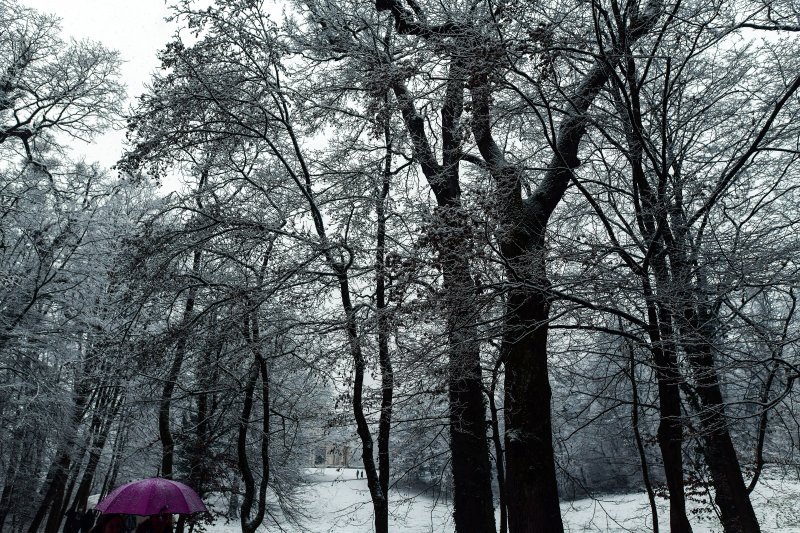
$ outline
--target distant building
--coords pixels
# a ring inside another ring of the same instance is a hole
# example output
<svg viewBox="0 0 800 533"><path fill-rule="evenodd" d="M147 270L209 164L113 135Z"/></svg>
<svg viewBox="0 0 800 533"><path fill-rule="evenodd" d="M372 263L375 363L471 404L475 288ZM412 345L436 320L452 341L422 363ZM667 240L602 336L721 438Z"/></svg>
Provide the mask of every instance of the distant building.
<svg viewBox="0 0 800 533"><path fill-rule="evenodd" d="M352 451L351 446L334 444L330 444L317 447L312 454L312 464L316 467L350 467L352 463Z"/></svg>

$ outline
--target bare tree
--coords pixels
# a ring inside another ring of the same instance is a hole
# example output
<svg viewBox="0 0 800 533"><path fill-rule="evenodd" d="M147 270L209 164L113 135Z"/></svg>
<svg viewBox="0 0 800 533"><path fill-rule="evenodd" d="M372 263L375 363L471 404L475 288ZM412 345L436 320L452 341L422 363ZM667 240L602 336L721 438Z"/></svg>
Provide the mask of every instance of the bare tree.
<svg viewBox="0 0 800 533"><path fill-rule="evenodd" d="M15 0L4 0L0 5L0 24L5 28L0 38L0 51L2 74L0 78L0 144L15 140L27 159L42 164L38 152L59 133L83 140L91 139L108 126L119 116L123 89L119 81L119 59L117 53L109 50L100 44L84 41L65 43L59 35L60 29L58 18L26 7Z"/></svg>

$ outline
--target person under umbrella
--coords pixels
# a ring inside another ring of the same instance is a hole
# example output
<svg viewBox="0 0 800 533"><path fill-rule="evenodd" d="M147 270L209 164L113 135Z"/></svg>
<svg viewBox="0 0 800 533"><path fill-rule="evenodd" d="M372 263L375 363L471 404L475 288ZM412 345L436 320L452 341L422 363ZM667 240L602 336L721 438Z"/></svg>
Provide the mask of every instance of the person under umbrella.
<svg viewBox="0 0 800 533"><path fill-rule="evenodd" d="M151 517L146 521L147 525L142 524L136 529L137 533L173 533L172 514L178 514L182 519L187 515L208 511L201 499L191 488L179 482L162 478L151 478L129 483L114 490L95 507L105 514L118 513ZM183 520L178 522L178 531L182 530Z"/></svg>
<svg viewBox="0 0 800 533"><path fill-rule="evenodd" d="M144 516L149 516L165 514L175 514L186 515L199 512L207 512L207 508L199 497L191 488L180 482L161 478L149 478L124 485L115 489L95 507L105 514L113 514L117 513Z"/></svg>

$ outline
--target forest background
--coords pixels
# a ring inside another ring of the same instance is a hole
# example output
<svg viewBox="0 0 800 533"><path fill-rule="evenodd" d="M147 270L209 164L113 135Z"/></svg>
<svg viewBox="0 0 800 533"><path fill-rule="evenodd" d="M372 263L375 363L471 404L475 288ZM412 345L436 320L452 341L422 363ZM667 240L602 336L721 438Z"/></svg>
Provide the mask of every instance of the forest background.
<svg viewBox="0 0 800 533"><path fill-rule="evenodd" d="M796 478L799 434L794 383L800 375L796 305L800 167L800 6L791 0L555 0L551 1L297 0L275 5L254 0L176 1L168 6L175 32L157 52L161 66L142 95L126 108L119 54L96 42L63 38L58 19L15 0L0 0L0 529L57 532L65 512L129 479L157 475L187 481L203 495L215 495L248 533L282 516L302 523L305 472L319 446L356 446L366 475L376 532L388 531L392 490L405 486L451 493L456 531L562 532L560 501L601 492L646 491L657 531L657 499L667 499L671 532L692 531L687 501L699 500L726 533L761 531L749 496L763 475ZM111 169L76 158L73 147L124 123L128 138Z"/></svg>

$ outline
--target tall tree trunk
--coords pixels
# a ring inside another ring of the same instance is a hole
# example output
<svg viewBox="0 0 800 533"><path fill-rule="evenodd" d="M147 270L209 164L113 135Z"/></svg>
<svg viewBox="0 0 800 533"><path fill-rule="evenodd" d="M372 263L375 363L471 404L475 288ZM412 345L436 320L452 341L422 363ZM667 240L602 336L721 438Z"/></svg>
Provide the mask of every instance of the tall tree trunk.
<svg viewBox="0 0 800 533"><path fill-rule="evenodd" d="M69 506L71 497L77 483L82 469L83 459L88 447L88 443L87 446L83 446L80 453L80 457L78 457L74 460L70 470L69 480L61 496L61 502L56 506L57 501L52 506L46 522L45 529L54 528L57 530L60 523Z"/></svg>
<svg viewBox="0 0 800 533"><path fill-rule="evenodd" d="M759 417L755 447L754 452L754 469L753 476L747 487L748 493L752 493L757 484L765 464L764 457L764 447L767 433L769 409L765 407ZM776 360L770 369L766 380L763 386L760 399L760 403L764 406L768 405L772 384L780 367L780 363ZM793 301L791 310L785 324L783 337L785 340L787 329L796 306L796 300L793 290L789 290ZM773 358L776 351L781 355L782 347L773 351Z"/></svg>
<svg viewBox="0 0 800 533"><path fill-rule="evenodd" d="M687 356L694 380L696 393L700 403L699 419L703 433L703 455L710 472L715 491L715 501L720 510L721 520L725 533L760 533L760 529L742 473L740 463L728 427L725 406L714 357L716 334L716 317L712 309L704 269L693 258L701 244L693 241L679 201L683 196L680 162L673 162L674 173L672 179L676 200L674 205L667 204L672 229L667 246L675 292L672 304L680 333L678 339Z"/></svg>
<svg viewBox="0 0 800 533"><path fill-rule="evenodd" d="M375 515L374 520L376 533L388 533L388 496L383 490L375 463L373 438L365 415L363 401L363 385L365 366L365 361L360 344L354 310L350 297L348 273L341 266L338 273L340 296L346 320L345 325L349 345L354 364L354 378L352 403L358 434L362 444L362 459Z"/></svg>
<svg viewBox="0 0 800 533"><path fill-rule="evenodd" d="M200 391L197 395L196 400L197 415L193 447L189 459L191 472L190 477L193 487L202 498L209 489L211 472L209 467L211 440L209 390L213 387L216 377L213 371L208 370L213 368L215 359L219 358L224 346L218 332L218 326L216 317L212 315L209 329L212 337L203 352L203 356L196 371L199 376L199 385Z"/></svg>
<svg viewBox="0 0 800 533"><path fill-rule="evenodd" d="M15 455L14 442L11 442L12 446L9 453L9 461L7 466L3 483L3 488L0 492L0 529L1 531L11 508L10 502L12 497L17 474L16 468L18 465L15 460Z"/></svg>
<svg viewBox="0 0 800 533"><path fill-rule="evenodd" d="M443 253L443 267L448 317L448 380L450 415L451 458L454 483L454 514L457 531L495 531L495 526L487 432L486 413L484 400L477 329L475 325L477 320L476 289L469 271L467 255L463 253L464 243L450 242ZM462 228L452 226L444 231L454 230L458 233Z"/></svg>
<svg viewBox="0 0 800 533"><path fill-rule="evenodd" d="M626 51L625 85L616 77L616 98L618 110L624 123L632 178L631 186L633 193L636 223L649 248L645 253L652 258L652 267L645 261L645 267L629 260L632 271L640 277L647 310L647 331L657 379L660 421L657 434L669 495L670 528L673 533L691 533L692 529L687 515L684 480L683 455L683 430L680 389L682 378L678 362L674 336L673 318L669 303L671 287L669 266L664 258L665 242L670 240L666 212L663 208L663 185L651 186L644 168L641 133L643 129L637 69L636 62L629 47ZM624 89L629 91L628 108L624 104L620 91ZM651 269L655 279L657 294L651 283Z"/></svg>
<svg viewBox="0 0 800 533"><path fill-rule="evenodd" d="M187 329L190 323L196 299L196 289L193 285L188 291L181 322L179 328L174 357L164 382L159 408L158 421L159 434L162 447L161 476L167 479L171 479L173 475L174 457L174 439L171 429L171 410L172 398L176 384L181 372L186 352L188 333ZM202 254L201 250L193 251L192 270L193 277L198 275Z"/></svg>
<svg viewBox="0 0 800 533"><path fill-rule="evenodd" d="M375 516L375 526L377 533L388 533L388 494L382 489L380 477L375 462L373 437L367 421L363 403L363 384L365 364L354 307L351 299L348 268L352 258L352 251L345 247L341 249L342 255L337 255L337 247L333 246L326 233L324 218L315 199L311 174L302 149L295 134L291 121L287 119L284 124L300 167L300 174L296 172L292 165L284 164L286 170L307 200L316 233L323 251L327 264L336 277L344 319L344 329L354 367L353 397L352 404L357 431L362 445L362 456L365 473ZM289 106L283 99L283 94L277 93L284 117L290 117ZM343 259L345 254L350 255L348 260ZM381 413L381 417L385 417L389 413ZM287 161L282 156L281 161Z"/></svg>
<svg viewBox="0 0 800 533"><path fill-rule="evenodd" d="M269 444L270 440L270 390L268 362L263 355L259 312L262 301L254 302L245 298L245 315L242 332L254 357L253 368L246 386L244 402L237 444L238 462L245 486L241 510L241 527L243 533L255 533L262 525L267 509L267 492L270 476ZM260 377L261 383L261 395L262 425L260 429L260 451L261 473L257 493L253 473L247 456L247 436L252 409L255 386ZM275 235L269 242L258 273L256 287L258 291L262 290L265 276L274 243ZM255 515L251 515L254 502L256 506Z"/></svg>
<svg viewBox="0 0 800 533"><path fill-rule="evenodd" d="M386 498L386 516L381 516L381 521L385 523L388 531L388 497L390 474L390 449L389 451L394 385L394 376L389 348L390 330L386 289L387 274L386 269L386 203L389 193L392 168L392 138L388 114L384 121L384 140L386 151L381 182L376 191L376 206L377 222L375 263L376 273L376 291L378 354L381 376L381 403L378 434L378 473L381 492ZM384 104L388 106L388 95L384 99Z"/></svg>
<svg viewBox="0 0 800 533"><path fill-rule="evenodd" d="M631 396L632 400L631 411L631 423L634 436L639 457L642 474L642 479L646 490L651 511L653 533L659 533L658 511L656 501L656 497L651 480L648 461L640 427L640 400L639 398L636 371L636 360L634 348L629 341L626 340L626 346L629 356L629 378L631 386Z"/></svg>
<svg viewBox="0 0 800 533"><path fill-rule="evenodd" d="M77 382L70 416L68 420L65 435L57 449L55 457L49 469L45 479L43 497L28 528L28 533L36 533L40 528L51 507L60 509L72 459L72 454L74 450L78 429L83 418L89 399L89 392L85 390L84 375L76 377ZM58 527L57 523L53 523L54 519L43 529L48 533L55 533Z"/></svg>
<svg viewBox="0 0 800 533"><path fill-rule="evenodd" d="M662 327L659 331L659 324L653 304L648 304L651 348L658 387L659 413L660 419L657 434L657 439L661 453L669 495L670 531L676 533L691 533L692 529L688 517L686 507L683 461L683 429L680 390L681 377L674 348L670 340L663 340L665 335L667 339L671 339L670 334Z"/></svg>
<svg viewBox="0 0 800 533"><path fill-rule="evenodd" d="M127 437L129 430L129 426L124 422L127 418L125 413L123 413L118 423L111 457L108 468L101 487L100 497L101 499L112 490L116 487L116 481L119 471L121 461L120 456L126 447Z"/></svg>
<svg viewBox="0 0 800 533"><path fill-rule="evenodd" d="M499 416L495 398L497 381L498 381L500 369L503 363L502 357L498 357L498 359L493 370L490 390L488 392L489 406L491 418L492 437L495 453L495 460L497 473L500 521L499 533L506 533L508 527L506 485L504 453L503 444L503 435L500 430L499 423Z"/></svg>
<svg viewBox="0 0 800 533"><path fill-rule="evenodd" d="M102 420L99 420L97 430L92 440L89 458L71 506L74 509L85 509L100 459L112 426L115 420L122 402L118 396L116 388L109 387L106 393L107 397L102 406L97 406L96 409L104 411Z"/></svg>
<svg viewBox="0 0 800 533"><path fill-rule="evenodd" d="M243 533L254 533L257 527L251 527L252 521L251 513L253 504L255 500L255 478L248 458L247 447L247 437L253 405L254 393L260 370L259 365L255 362L251 365L244 392L244 398L242 412L240 416L237 443L237 449L238 467L244 483L244 490L240 512L240 520Z"/></svg>
<svg viewBox="0 0 800 533"><path fill-rule="evenodd" d="M509 266L507 275L512 285L507 297L502 347L502 354L505 366L505 438L507 496L509 530L513 533L538 533L563 531L559 502L552 435L551 392L548 374L547 351L549 304L546 294L549 285L544 270L544 246L543 233L534 242L522 240L506 240L502 246L502 253ZM536 270L529 270L531 263Z"/></svg>
<svg viewBox="0 0 800 533"><path fill-rule="evenodd" d="M554 136L553 157L534 191L526 199L522 197L523 170L507 159L503 149L493 138L491 67L478 61L470 76L473 110L472 128L478 148L495 183L500 226L497 235L510 289L505 307L503 347L506 375L506 461L508 486L513 488L508 498L509 524L512 533L555 532L563 531L557 492L550 406L551 395L547 370L547 342L550 302L548 297L549 283L546 273L546 233L549 220L574 177L573 172L580 164L578 152L587 127L587 111L610 77L621 50L616 48L597 60L587 72L568 101L563 118ZM631 45L653 28L661 15L664 3L660 0L652 0L624 25L608 29L622 32L614 46Z"/></svg>
<svg viewBox="0 0 800 533"><path fill-rule="evenodd" d="M545 235L547 220L566 189L574 164L560 172L549 171L545 183L551 181L549 198L532 197L527 202L522 199L522 170L509 162L491 134L491 91L487 72L475 71L470 82L473 104L473 131L480 151L494 180L497 191L497 213L500 223L497 238L500 244L500 253L505 263L508 288L504 313L504 324L501 352L505 367L505 448L508 518L509 530L513 533L561 532L563 528L560 511L552 434L551 393L548 374L547 347L550 304L548 296L549 285L545 264ZM582 131L577 136L570 134L575 153Z"/></svg>
<svg viewBox="0 0 800 533"><path fill-rule="evenodd" d="M683 381L678 362L670 309L659 299L668 297L654 294L648 274L645 270L641 275L647 311L647 328L656 376L659 407L659 424L657 432L657 439L662 459L669 497L670 531L674 533L691 533L692 529L687 515L683 463L683 420L681 406L680 385ZM668 292L670 284L665 261L661 258L655 260L656 280L661 292ZM648 221L642 224L648 228L644 233L654 246L659 242L652 216L643 215L639 218ZM661 253L658 249L653 254L660 258Z"/></svg>
<svg viewBox="0 0 800 533"><path fill-rule="evenodd" d="M703 455L710 472L715 492L715 501L720 511L721 520L725 533L760 533L760 527L754 511L742 473L740 463L728 427L728 420L725 413L725 405L713 356L713 346L709 340L714 337L710 330L712 319L710 313L697 313L695 309L687 308L685 312L685 319L688 331L683 330L682 335L695 382L695 389L701 404L699 417L703 434Z"/></svg>
<svg viewBox="0 0 800 533"><path fill-rule="evenodd" d="M442 115L442 164L437 163L426 135L423 118L418 114L407 88L399 82L393 85L406 128L414 144L415 155L437 201L435 234L442 237L435 242L443 274L447 320L448 354L448 385L450 409L450 437L453 479L454 521L457 532L494 532L495 526L488 442L486 431L486 408L484 402L477 323L479 312L476 302L477 293L469 262L471 254L472 238L462 209L459 178L460 152L458 127L463 110L463 91L465 76L463 65L455 60L451 66Z"/></svg>
<svg viewBox="0 0 800 533"><path fill-rule="evenodd" d="M0 493L0 531L2 531L5 522L11 509L11 504L17 481L22 477L28 475L30 466L25 459L31 456L25 453L26 449L31 446L31 438L33 433L26 432L24 426L21 424L17 426L12 434L8 451L8 461L3 480L3 489Z"/></svg>

